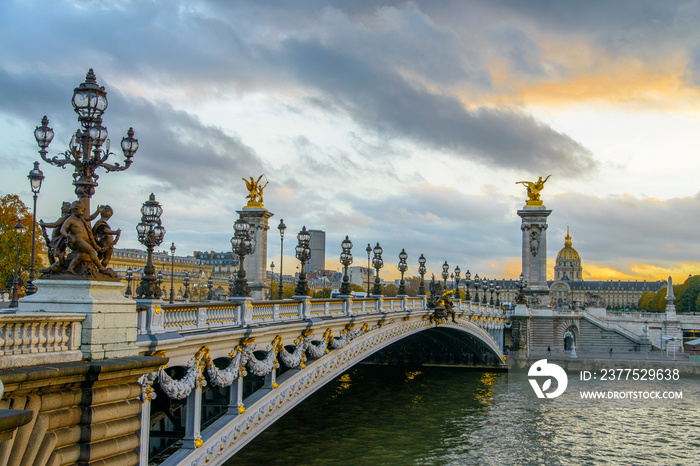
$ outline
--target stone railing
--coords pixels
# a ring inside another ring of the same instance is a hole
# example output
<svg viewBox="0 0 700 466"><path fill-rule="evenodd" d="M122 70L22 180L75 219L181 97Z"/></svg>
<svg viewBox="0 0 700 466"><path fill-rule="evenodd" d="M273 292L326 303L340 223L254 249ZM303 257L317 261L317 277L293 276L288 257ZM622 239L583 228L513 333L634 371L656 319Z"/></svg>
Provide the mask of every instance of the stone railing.
<svg viewBox="0 0 700 466"><path fill-rule="evenodd" d="M82 359L82 354L80 350L82 322L86 316L81 314L49 314L41 312L19 314L0 314L0 369L4 369L63 362L76 361Z"/></svg>
<svg viewBox="0 0 700 466"><path fill-rule="evenodd" d="M166 304L161 302L155 302L148 305L138 305L140 334L155 334L175 331L180 333L255 325L316 318L328 318L375 313L385 314L408 311L426 311L427 300L423 297L404 297L382 298L371 297L354 299L310 299L304 300L240 301ZM504 317L503 311L497 306L456 300L452 303L457 312L488 317Z"/></svg>

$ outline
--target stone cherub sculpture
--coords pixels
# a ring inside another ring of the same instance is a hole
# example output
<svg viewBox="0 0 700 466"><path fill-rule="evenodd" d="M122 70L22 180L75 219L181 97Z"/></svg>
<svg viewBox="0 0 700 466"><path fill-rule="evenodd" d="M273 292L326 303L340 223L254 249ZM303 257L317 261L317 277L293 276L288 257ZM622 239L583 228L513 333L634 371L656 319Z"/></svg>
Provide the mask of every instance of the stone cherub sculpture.
<svg viewBox="0 0 700 466"><path fill-rule="evenodd" d="M543 205L539 194L543 188L545 183L552 175L549 175L543 180L541 176L539 177L538 181L534 182L528 181L519 181L515 184L522 184L527 187L527 191L528 199L525 205L534 205L536 206Z"/></svg>
<svg viewBox="0 0 700 466"><path fill-rule="evenodd" d="M245 183L249 193L246 197L249 200L247 206L263 206L263 192L264 188L268 185L268 182L261 186L260 181L264 175L260 175L256 181L252 176L249 181L244 178L242 178Z"/></svg>
<svg viewBox="0 0 700 466"><path fill-rule="evenodd" d="M120 230L112 231L107 222L114 211L108 206L101 206L91 215L87 215L86 206L79 200L72 203L64 202L61 210L62 216L56 221L51 223L39 222L49 250L49 258L50 266L39 271L44 275L63 274L81 275L99 277L117 278L116 273L111 269L107 268L113 247L120 234ZM89 223L101 214L102 218L95 225L92 229ZM50 238L47 233L46 228L54 228ZM116 234L117 238L112 237Z"/></svg>

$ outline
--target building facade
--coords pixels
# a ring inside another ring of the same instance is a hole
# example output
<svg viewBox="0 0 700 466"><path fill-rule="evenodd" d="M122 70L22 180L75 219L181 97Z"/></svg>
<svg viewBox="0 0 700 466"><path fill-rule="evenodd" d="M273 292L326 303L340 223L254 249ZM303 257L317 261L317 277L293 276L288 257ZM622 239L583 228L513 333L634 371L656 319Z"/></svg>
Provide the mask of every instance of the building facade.
<svg viewBox="0 0 700 466"><path fill-rule="evenodd" d="M325 270L325 260L326 238L325 232L320 230L308 230L310 237L309 246L311 251L311 255L307 265L307 272L313 272L319 270Z"/></svg>

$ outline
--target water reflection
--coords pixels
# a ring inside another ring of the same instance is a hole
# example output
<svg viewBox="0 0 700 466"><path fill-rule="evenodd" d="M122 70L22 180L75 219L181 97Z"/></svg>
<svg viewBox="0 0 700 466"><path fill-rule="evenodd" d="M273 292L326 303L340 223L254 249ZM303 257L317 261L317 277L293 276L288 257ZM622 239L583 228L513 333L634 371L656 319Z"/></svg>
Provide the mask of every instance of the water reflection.
<svg viewBox="0 0 700 466"><path fill-rule="evenodd" d="M700 381L684 380L682 401L664 402L633 400L581 400L577 390L568 390L558 399L536 402L522 394L531 388L528 384L509 384L506 373L472 371L454 368L423 368L413 371L391 367L359 366L318 391L259 436L226 464L319 465L415 464L446 465L483 464L487 465L518 464L562 465L567 464L698 464L699 440L695 432L700 398Z"/></svg>

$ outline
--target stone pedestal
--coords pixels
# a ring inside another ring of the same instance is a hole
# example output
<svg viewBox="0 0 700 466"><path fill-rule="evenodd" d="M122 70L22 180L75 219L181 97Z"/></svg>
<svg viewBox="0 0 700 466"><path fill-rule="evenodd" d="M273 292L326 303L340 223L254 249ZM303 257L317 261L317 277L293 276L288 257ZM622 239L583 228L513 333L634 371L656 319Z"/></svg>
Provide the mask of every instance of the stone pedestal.
<svg viewBox="0 0 700 466"><path fill-rule="evenodd" d="M137 332L137 314L135 301L124 297L125 284L115 281L39 279L34 282L38 289L37 293L20 299L19 304L19 313L30 311L44 311L54 313L69 313L84 314L86 317L82 324L81 344L80 348L84 358L99 359L133 356L138 355L138 348L136 344Z"/></svg>
<svg viewBox="0 0 700 466"><path fill-rule="evenodd" d="M263 207L244 207L241 211L237 211L241 217L250 224L250 231L254 238L255 248L252 254L246 256L244 266L249 288L251 292L251 297L255 300L262 300L266 295L269 287L266 283L267 255L267 231L269 230L268 219L274 215Z"/></svg>
<svg viewBox="0 0 700 466"><path fill-rule="evenodd" d="M522 232L522 271L527 284L524 292L534 298L536 303L539 299L539 306L547 306L549 302L549 288L547 282L547 250L546 243L547 217L551 214L552 210L547 210L545 206L536 206L526 205L522 210L516 211L522 220L521 228Z"/></svg>

